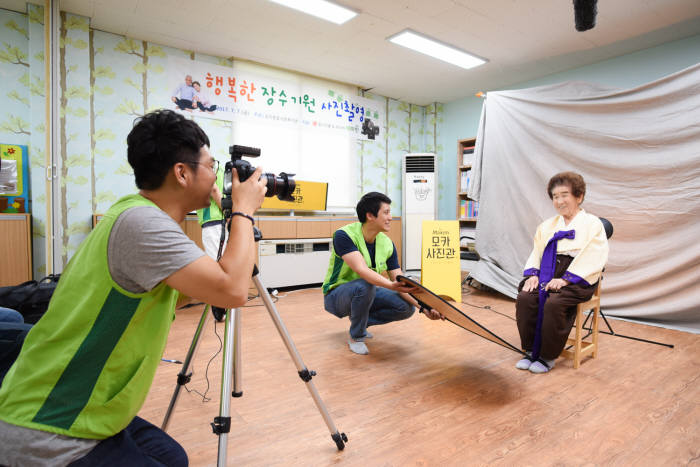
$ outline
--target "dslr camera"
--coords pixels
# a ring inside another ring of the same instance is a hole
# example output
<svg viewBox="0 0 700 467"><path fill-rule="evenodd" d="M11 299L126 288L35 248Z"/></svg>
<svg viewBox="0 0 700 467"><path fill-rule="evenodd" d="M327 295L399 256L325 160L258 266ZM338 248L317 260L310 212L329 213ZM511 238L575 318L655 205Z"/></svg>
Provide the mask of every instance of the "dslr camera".
<svg viewBox="0 0 700 467"><path fill-rule="evenodd" d="M231 213L231 208L232 171L235 167L239 179L242 183L249 178L254 172L256 168L252 166L249 162L242 159L244 157L259 157L261 153L261 149L237 145L229 146L229 152L231 156L231 160L226 162L225 166L223 182L223 192L222 207L225 215ZM271 197L275 196L282 201L294 201L293 193L296 185L293 175L282 172L278 175L271 173L263 173L260 178L266 180L266 197Z"/></svg>

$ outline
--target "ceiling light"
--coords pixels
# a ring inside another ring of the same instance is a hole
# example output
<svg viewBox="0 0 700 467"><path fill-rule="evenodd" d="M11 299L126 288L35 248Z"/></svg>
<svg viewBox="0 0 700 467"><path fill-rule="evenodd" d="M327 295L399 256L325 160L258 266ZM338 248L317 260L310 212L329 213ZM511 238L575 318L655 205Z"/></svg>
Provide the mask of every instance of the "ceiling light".
<svg viewBox="0 0 700 467"><path fill-rule="evenodd" d="M418 34L410 30L405 30L397 34L386 39L392 42L430 56L458 66L463 68L468 69L484 64L487 60L475 56L453 47L441 43Z"/></svg>
<svg viewBox="0 0 700 467"><path fill-rule="evenodd" d="M330 2L325 0L271 0L271 1L303 12L326 20L338 24L342 24L359 14L349 9Z"/></svg>

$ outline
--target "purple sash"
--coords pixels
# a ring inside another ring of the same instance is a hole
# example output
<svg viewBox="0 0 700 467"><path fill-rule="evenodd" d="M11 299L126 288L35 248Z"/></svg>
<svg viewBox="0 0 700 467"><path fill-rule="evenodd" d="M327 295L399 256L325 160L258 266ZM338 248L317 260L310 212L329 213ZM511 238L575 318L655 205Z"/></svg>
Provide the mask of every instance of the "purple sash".
<svg viewBox="0 0 700 467"><path fill-rule="evenodd" d="M541 345L541 332L544 310L544 305L549 295L545 288L548 282L554 278L556 263L557 246L558 240L565 238L570 239L575 239L575 230L557 231L548 242L543 252L539 274L539 294L538 313L535 334L532 351L532 361L539 360Z"/></svg>

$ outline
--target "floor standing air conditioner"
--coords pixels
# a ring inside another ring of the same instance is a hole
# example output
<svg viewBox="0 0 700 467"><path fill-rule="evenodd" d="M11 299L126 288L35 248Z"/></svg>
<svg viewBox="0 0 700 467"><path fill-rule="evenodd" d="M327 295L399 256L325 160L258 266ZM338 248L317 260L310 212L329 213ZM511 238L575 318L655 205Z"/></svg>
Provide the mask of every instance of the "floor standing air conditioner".
<svg viewBox="0 0 700 467"><path fill-rule="evenodd" d="M431 153L422 153L420 154L405 154L403 161L403 180L402 195L403 199L402 226L403 231L402 266L404 270L419 270L421 266L422 221L427 220L435 220L437 215L437 202L438 172L436 155Z"/></svg>

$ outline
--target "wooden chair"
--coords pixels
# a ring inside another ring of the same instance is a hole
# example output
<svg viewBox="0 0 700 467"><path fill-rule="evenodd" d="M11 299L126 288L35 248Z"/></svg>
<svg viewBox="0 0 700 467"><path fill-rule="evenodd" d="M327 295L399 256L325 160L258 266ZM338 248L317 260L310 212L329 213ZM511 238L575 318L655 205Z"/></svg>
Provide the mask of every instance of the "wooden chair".
<svg viewBox="0 0 700 467"><path fill-rule="evenodd" d="M562 352L561 356L574 360L574 368L578 370L582 358L590 353L593 359L597 357L598 349L598 333L600 310L600 280L596 289L590 300L577 305L574 332L574 336L567 339L567 346ZM584 323L587 319L584 313L589 310L592 310L592 320L590 329L584 328ZM585 336L583 336L584 329L591 331ZM590 335L592 340L583 340Z"/></svg>
<svg viewBox="0 0 700 467"><path fill-rule="evenodd" d="M596 358L598 353L598 346L600 307L600 284L603 277L602 273L597 286L592 298L587 301L577 305L574 329L574 337L569 337L565 348L560 355L574 361L574 369L579 369L582 357L591 354L591 358ZM600 218L604 226L608 240L612 236L613 230L612 224L606 218ZM591 310L591 314L592 320L590 328L585 328L584 325L588 318L584 313ZM590 333L583 336L584 329ZM591 340L584 340L591 335Z"/></svg>

